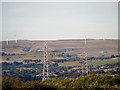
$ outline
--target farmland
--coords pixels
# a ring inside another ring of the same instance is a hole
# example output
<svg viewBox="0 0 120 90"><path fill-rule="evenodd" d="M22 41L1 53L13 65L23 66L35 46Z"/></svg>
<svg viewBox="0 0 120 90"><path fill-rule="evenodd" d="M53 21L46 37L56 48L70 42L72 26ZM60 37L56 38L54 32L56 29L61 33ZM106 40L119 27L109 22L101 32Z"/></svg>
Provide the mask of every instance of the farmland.
<svg viewBox="0 0 120 90"><path fill-rule="evenodd" d="M114 58L116 59L103 60L102 61L100 60L92 60L88 61L88 66L90 65L94 65L92 66L97 67L99 65L104 65L108 64L117 63L118 62L118 58ZM61 66L67 66L65 67L72 66L81 66L81 62L80 64L79 61L72 61L70 62L58 63L60 67Z"/></svg>
<svg viewBox="0 0 120 90"><path fill-rule="evenodd" d="M119 68L118 65L118 61L120 56L118 54L118 41L115 39L104 39L106 40L98 39L87 39L87 44L85 49L84 44L84 39L74 39L72 40L55 40L47 41L48 51L47 50L48 55L49 65L49 71L58 75L59 78L67 78L65 77L72 78L76 78L80 76L81 76L82 70L82 60L85 60L85 56L84 51L86 51L87 55L87 64L89 68L89 73L104 74L102 73L109 74L115 74L120 72L118 72ZM2 42L2 52L1 50L2 58L2 70L3 70L2 74L6 76L14 77L19 78L23 81L41 80L41 78L38 78L35 76L41 73L42 73L43 64L44 56L44 42L46 41L39 41L23 40L19 40L17 44L13 41L9 41L9 46L8 44L7 46L5 41Z"/></svg>

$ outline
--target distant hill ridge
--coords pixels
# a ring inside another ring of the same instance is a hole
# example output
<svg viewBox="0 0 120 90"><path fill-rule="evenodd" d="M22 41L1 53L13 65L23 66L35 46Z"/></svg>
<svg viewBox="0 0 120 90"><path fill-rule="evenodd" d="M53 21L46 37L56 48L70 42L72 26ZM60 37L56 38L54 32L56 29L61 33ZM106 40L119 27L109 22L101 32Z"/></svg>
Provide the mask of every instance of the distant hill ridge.
<svg viewBox="0 0 120 90"><path fill-rule="evenodd" d="M82 48L84 48L84 41L86 40L82 39L64 39L66 40L60 39L62 40L18 40L18 43L15 43L15 41L11 40L7 46L6 41L2 41L2 51L8 53L27 53L31 52L35 53L38 52L44 48L44 42L47 41L48 48L52 49L53 50L62 50L66 49L66 51L69 47L69 49L73 49L73 51L69 51L68 49L68 53L77 53L75 54L81 53L83 52ZM105 40L101 39L87 39L87 43L86 47L87 47L86 49L89 55L97 55L101 53L101 52L105 52L109 54L109 53L113 53L113 54L118 51L118 40L116 39L103 39ZM74 48L78 48L78 50L76 49L75 51Z"/></svg>

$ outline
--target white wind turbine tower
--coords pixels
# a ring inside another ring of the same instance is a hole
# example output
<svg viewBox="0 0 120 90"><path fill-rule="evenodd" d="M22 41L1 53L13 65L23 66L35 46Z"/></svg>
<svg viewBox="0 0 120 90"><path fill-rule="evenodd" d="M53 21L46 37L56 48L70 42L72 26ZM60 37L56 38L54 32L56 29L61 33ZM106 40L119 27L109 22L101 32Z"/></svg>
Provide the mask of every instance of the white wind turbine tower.
<svg viewBox="0 0 120 90"><path fill-rule="evenodd" d="M15 33L14 37L15 35L15 43L18 43L17 36Z"/></svg>
<svg viewBox="0 0 120 90"><path fill-rule="evenodd" d="M6 38L6 45L8 45L9 44L8 35Z"/></svg>

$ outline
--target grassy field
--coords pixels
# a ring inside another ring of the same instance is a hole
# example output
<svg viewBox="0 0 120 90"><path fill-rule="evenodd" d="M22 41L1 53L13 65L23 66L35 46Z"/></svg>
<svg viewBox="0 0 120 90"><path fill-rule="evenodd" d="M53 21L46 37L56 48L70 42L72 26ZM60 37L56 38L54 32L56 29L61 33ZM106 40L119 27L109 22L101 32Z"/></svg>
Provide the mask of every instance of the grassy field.
<svg viewBox="0 0 120 90"><path fill-rule="evenodd" d="M30 59L35 60L39 59L43 60L43 56L41 55L33 55L27 54L29 55L21 55L9 56L3 56L2 58L4 62L8 57L9 59L9 61L21 61L26 59Z"/></svg>
<svg viewBox="0 0 120 90"><path fill-rule="evenodd" d="M26 59L39 60L39 59L42 60L44 59L43 54L35 53L30 53L26 55L20 55L8 56L4 56L2 57L2 61L12 62L16 61L21 62ZM108 59L101 61L103 60L88 60L88 67L90 65L94 65L94 67L97 67L99 65L103 65L107 64L116 63L118 62L118 58L114 58L112 59ZM73 66L81 66L81 62L80 64L79 61L69 61L71 62L58 63L60 67L61 66L66 66L64 67ZM53 56L55 57L48 56L49 61L50 60L55 59L64 59L61 57ZM5 60L8 58L9 58L9 60Z"/></svg>
<svg viewBox="0 0 120 90"><path fill-rule="evenodd" d="M17 45L14 41L9 41L9 46L8 44L7 46L5 41L2 42L3 48L2 46L2 51L6 53L7 54L26 54L24 55L10 55L2 56L2 61L12 62L17 61L21 62L26 59L39 60L39 59L42 60L44 59L44 54L41 52L44 48L44 41L40 41L20 40L22 41L18 41ZM82 39L73 39L69 40L58 40L48 41L47 45L48 47L48 51L59 51L57 52L52 53L55 54L53 57L49 55L48 58L49 60L56 59L64 59L63 57L58 57L57 54L62 53L73 55L77 55L79 57L83 54L84 50L83 48L84 46L84 40ZM103 40L101 39L87 39L86 51L88 55L88 57L102 57L103 54L105 57L117 54L118 48L118 40L108 39ZM116 63L118 61L117 58L116 59L102 60L104 61L98 60L92 60L88 61L88 65L89 65L93 64L96 68L99 65L103 65L107 64ZM61 66L79 66L82 64L78 62L80 61L69 61L71 62L58 63L60 67ZM65 59L69 59L68 57L65 57ZM8 58L9 58L9 60L5 60ZM50 50L51 49L53 50Z"/></svg>
<svg viewBox="0 0 120 90"><path fill-rule="evenodd" d="M19 61L20 62L26 59L36 60L40 60L38 59L43 60L44 59L44 55L39 53L29 53L25 55L16 55L12 56L10 55L2 56L2 61L9 61L7 62L13 61L11 62L15 61ZM54 59L64 59L62 57L58 57L54 55L54 57L51 57L49 54L48 57L49 60ZM9 58L9 60L6 59Z"/></svg>
<svg viewBox="0 0 120 90"><path fill-rule="evenodd" d="M93 67L97 67L99 65L103 65L108 64L117 63L118 62L118 58L114 58L116 59L111 59L100 61L102 60L89 60L88 62L88 66L92 64L95 66ZM72 66L81 66L81 62L80 64L79 61L69 61L71 62L58 63L60 67L61 66L67 66L65 67Z"/></svg>
<svg viewBox="0 0 120 90"><path fill-rule="evenodd" d="M100 56L104 54L105 56L109 55L116 54L118 50L118 40L116 39L112 40L114 39L108 39L104 40L100 39L87 39L87 43L86 48L87 46L86 50L87 49L88 56ZM7 46L5 41L2 42L2 51L4 51L6 53L14 53L19 54L23 53L21 54L35 53L40 51L44 49L44 41L40 41L23 40L19 41L18 41L17 45L14 41L9 41L9 46L8 44ZM83 53L84 49L83 51L84 45L84 40L82 39L72 39L74 40L70 39L72 40L59 40L47 41L48 50L53 51L53 50L57 50L59 51L63 50L63 53L65 49L68 54L73 54L80 55L78 54ZM74 50L71 50L72 49Z"/></svg>

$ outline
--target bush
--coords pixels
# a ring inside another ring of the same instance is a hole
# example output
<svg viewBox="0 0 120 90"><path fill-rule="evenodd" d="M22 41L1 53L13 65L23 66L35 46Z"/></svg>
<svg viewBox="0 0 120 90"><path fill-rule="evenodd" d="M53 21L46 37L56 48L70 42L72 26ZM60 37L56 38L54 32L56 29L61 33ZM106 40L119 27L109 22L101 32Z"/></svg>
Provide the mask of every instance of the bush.
<svg viewBox="0 0 120 90"><path fill-rule="evenodd" d="M38 81L34 81L22 82L18 79L16 79L8 77L3 77L3 82L2 86L3 90L7 90L21 88L29 89L34 90L38 89L39 90L49 90L64 89L74 89L72 88L78 89L89 90L94 89L94 90L98 89L102 89L106 88L111 89L109 88L114 88L118 89L116 88L120 87L120 75L117 74L113 76L107 75L97 75L93 74L91 75L86 76L82 77L78 77L80 78L74 80L66 79L56 79L54 78L45 80L40 82Z"/></svg>

